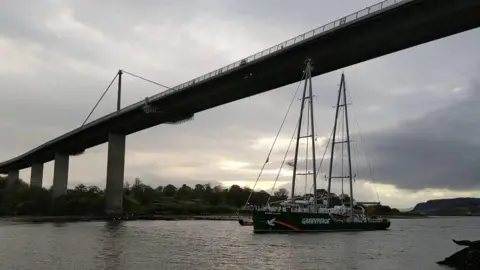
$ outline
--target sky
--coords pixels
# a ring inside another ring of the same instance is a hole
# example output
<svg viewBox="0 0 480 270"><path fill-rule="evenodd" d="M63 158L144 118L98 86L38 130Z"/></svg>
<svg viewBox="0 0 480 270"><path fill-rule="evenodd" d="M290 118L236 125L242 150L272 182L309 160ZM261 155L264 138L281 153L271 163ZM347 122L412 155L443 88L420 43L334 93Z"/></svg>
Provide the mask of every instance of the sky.
<svg viewBox="0 0 480 270"><path fill-rule="evenodd" d="M10 159L62 134L80 126L118 70L122 69L169 86L174 86L378 2L374 0L304 0L305 9L288 0L255 1L251 0L129 1L18 0L0 2L0 84L2 95L0 100L1 160ZM480 197L480 106L480 54L480 29L459 34L338 70L314 78L317 154L321 157L332 128L336 93L341 74L345 72L352 110L351 132L355 152L353 165L356 178L354 193L359 200L380 200L383 204L405 208L430 199L469 196ZM125 180L131 182L138 176L144 183L154 186L206 183L253 187L289 104L299 83L287 86L196 114L194 120L180 125L162 125L127 136ZM70 158L69 188L79 184L105 186L107 144L86 150L83 155ZM298 96L256 188L270 191L294 129L299 106ZM165 90L125 74L123 84L122 107ZM116 110L116 91L109 91L91 117L89 121ZM291 169L287 167L281 173L276 187L290 188ZM53 161L45 164L43 186L50 187L52 183ZM324 175L328 172L325 158L318 187L325 188ZM30 169L20 171L20 176L28 182L30 178ZM340 184L337 180L332 189L338 192ZM304 190L304 180L300 180L298 190Z"/></svg>

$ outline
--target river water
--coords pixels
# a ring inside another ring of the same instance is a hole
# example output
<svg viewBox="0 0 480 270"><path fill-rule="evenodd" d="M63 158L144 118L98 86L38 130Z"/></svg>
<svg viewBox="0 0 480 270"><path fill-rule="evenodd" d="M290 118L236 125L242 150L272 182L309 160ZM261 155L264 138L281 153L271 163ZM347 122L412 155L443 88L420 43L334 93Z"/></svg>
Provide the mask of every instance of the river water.
<svg viewBox="0 0 480 270"><path fill-rule="evenodd" d="M480 218L457 218L393 219L391 230L385 231L338 233L280 234L252 234L252 227L242 227L233 221L132 221L115 224L103 222L85 222L56 224L52 223L34 224L0 221L0 269L182 269L359 269L445 269L434 263L461 249L452 242L451 238L475 240L480 238Z"/></svg>

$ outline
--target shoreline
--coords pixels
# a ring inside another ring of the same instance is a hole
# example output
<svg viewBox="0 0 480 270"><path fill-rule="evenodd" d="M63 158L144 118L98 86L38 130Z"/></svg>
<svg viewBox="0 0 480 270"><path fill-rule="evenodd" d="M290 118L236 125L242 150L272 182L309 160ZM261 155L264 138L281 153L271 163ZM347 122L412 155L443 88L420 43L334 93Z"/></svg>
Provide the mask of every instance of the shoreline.
<svg viewBox="0 0 480 270"><path fill-rule="evenodd" d="M148 220L162 220L166 221L189 220L211 220L234 221L238 220L238 216L233 214L217 215L152 215L126 216L121 219L116 219L106 216L6 216L0 217L0 221L20 222L33 223L56 222L79 222L102 221L125 221Z"/></svg>
<svg viewBox="0 0 480 270"><path fill-rule="evenodd" d="M150 215L128 216L121 219L115 219L105 216L6 216L0 217L0 221L16 222L35 223L62 222L79 222L102 221L127 221L150 220L176 221L185 220L198 220L221 221L237 221L239 216L235 214L217 214L215 215ZM471 217L476 217L474 216L409 216L394 215L390 216L381 216L390 219L415 219L438 218L448 218ZM247 215L239 215L242 216L249 216Z"/></svg>

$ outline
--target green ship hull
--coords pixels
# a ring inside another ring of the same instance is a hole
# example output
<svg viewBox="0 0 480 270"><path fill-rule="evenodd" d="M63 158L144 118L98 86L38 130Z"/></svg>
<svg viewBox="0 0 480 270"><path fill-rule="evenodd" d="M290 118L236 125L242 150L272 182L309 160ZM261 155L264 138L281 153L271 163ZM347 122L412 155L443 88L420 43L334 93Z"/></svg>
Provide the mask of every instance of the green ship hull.
<svg viewBox="0 0 480 270"><path fill-rule="evenodd" d="M366 222L345 222L339 218L335 218L327 213L290 212L279 212L257 211L253 211L252 215L254 230L255 233L281 232L321 232L344 231L356 231L379 230L384 230L390 228L390 221L386 219L367 219Z"/></svg>

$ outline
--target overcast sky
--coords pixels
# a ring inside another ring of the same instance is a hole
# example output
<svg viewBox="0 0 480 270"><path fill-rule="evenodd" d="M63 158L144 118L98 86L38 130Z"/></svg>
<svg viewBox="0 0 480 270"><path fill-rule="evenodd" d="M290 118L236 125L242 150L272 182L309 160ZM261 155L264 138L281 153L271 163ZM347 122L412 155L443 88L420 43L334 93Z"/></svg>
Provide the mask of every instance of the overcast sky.
<svg viewBox="0 0 480 270"><path fill-rule="evenodd" d="M373 0L340 0L302 1L302 7L293 1L280 0L264 1L242 0L192 1L102 1L19 0L0 2L0 98L1 160L7 160L79 126L83 121L119 68L170 86L176 85L230 63L377 2ZM360 138L355 120L352 121L352 136L359 153L359 161L353 163L357 178L355 187L356 197L365 200L377 200L376 191L382 203L400 207L408 207L427 199L463 196L480 196L480 57L480 30L473 30L343 69L361 132ZM194 120L180 125L161 125L127 137L126 180L132 181L136 176L149 185L212 183L252 185L263 163L298 83L197 114ZM315 77L314 84L319 155L323 154L324 144L332 129L336 89L342 70ZM106 145L101 145L70 161L69 188L79 184L105 186L106 166ZM295 124L293 118L298 113L295 109L286 125L258 187L267 189L271 187ZM164 90L125 75L122 102L124 106ZM116 94L113 89L104 99L93 115L92 120L114 110L116 105ZM53 166L52 162L45 165L44 186L51 187ZM290 177L286 169L278 186L289 186ZM21 170L21 177L29 182L30 169ZM364 149L370 162L375 181L371 180ZM323 171L319 187L326 187L322 177L327 171Z"/></svg>

